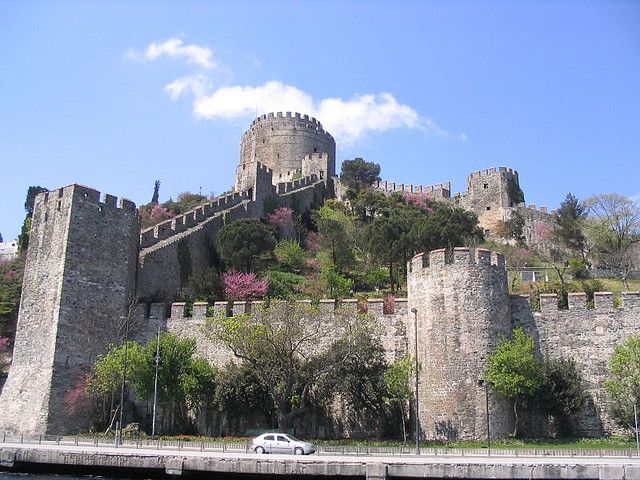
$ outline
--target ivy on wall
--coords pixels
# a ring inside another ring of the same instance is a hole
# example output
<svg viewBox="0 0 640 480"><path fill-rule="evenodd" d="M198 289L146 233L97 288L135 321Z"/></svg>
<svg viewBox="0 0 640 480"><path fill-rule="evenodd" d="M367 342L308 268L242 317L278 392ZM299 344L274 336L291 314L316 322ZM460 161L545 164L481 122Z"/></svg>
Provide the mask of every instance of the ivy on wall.
<svg viewBox="0 0 640 480"><path fill-rule="evenodd" d="M507 180L507 193L509 201L513 203L514 206L520 203L524 203L524 194L518 183L514 177L509 176Z"/></svg>

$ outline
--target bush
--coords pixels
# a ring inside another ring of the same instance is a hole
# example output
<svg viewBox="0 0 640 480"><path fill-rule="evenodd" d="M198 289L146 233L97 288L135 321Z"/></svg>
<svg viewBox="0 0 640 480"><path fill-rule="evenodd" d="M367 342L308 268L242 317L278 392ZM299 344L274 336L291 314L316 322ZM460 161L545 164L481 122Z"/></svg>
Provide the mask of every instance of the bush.
<svg viewBox="0 0 640 480"><path fill-rule="evenodd" d="M294 273L279 271L270 271L268 274L268 296L273 298L286 299L291 299L295 297L299 291L300 287L305 281L305 277Z"/></svg>

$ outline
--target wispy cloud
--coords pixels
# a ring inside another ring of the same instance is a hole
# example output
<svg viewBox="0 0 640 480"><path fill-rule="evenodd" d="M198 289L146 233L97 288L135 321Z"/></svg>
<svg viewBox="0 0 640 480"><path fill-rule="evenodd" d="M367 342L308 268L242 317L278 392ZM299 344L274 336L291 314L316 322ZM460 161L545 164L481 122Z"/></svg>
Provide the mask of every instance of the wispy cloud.
<svg viewBox="0 0 640 480"><path fill-rule="evenodd" d="M393 94L386 92L356 95L349 99L335 98L314 99L311 94L297 87L273 80L257 86L239 85L214 87L212 77L201 69L200 73L179 78L165 85L164 90L174 100L189 95L193 97L193 115L202 119L227 119L250 118L258 112L290 111L308 114L318 118L327 130L333 134L337 142L343 144L353 144L370 134L383 132L393 129L414 129L464 142L468 139L465 134L450 134L433 120L420 115L414 108L398 101ZM193 44L186 45L178 38L171 38L165 41L148 45L144 51L129 50L129 56L137 60L150 61L166 56L184 59L189 63L209 71L216 69L216 74L226 69L213 60L213 53L210 48Z"/></svg>
<svg viewBox="0 0 640 480"><path fill-rule="evenodd" d="M189 63L210 70L216 68L217 64L213 58L213 52L209 47L192 44L184 44L182 40L178 38L172 38L160 43L150 43L143 52L133 49L129 49L128 54L130 58L138 60L149 61L155 60L163 56L185 59Z"/></svg>
<svg viewBox="0 0 640 480"><path fill-rule="evenodd" d="M207 76L202 74L198 74L190 76L178 78L164 87L165 92L167 92L174 101L184 94L189 93L193 94L196 98L200 98L206 95L207 89L208 91L209 80Z"/></svg>
<svg viewBox="0 0 640 480"><path fill-rule="evenodd" d="M271 81L259 86L235 86L219 88L211 94L195 98L193 112L197 117L209 119L227 119L250 116L256 112L287 111L306 113L318 118L323 124L336 138L339 143L348 144L356 142L370 132L382 132L397 128L420 129L441 136L450 135L432 120L423 118L410 106L399 103L391 93L384 93L359 95L347 100L340 98L327 98L316 101L310 94L296 87L276 81Z"/></svg>

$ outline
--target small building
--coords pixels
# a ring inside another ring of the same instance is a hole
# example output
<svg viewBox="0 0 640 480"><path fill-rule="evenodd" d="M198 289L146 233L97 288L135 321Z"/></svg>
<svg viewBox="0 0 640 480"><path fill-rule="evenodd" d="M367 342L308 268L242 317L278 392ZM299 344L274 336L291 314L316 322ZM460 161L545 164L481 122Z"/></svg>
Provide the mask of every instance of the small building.
<svg viewBox="0 0 640 480"><path fill-rule="evenodd" d="M0 262L10 262L17 258L18 254L18 240L14 240L10 242L0 242Z"/></svg>

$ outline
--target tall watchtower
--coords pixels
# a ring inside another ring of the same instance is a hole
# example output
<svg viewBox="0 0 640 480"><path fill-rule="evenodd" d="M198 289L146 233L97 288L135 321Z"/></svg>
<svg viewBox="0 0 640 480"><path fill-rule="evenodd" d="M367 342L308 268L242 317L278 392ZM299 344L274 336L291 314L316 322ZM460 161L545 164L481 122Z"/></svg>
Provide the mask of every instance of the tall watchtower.
<svg viewBox="0 0 640 480"><path fill-rule="evenodd" d="M423 438L455 439L486 438L485 408L485 391L480 381L485 374L489 355L495 347L501 334L508 335L511 330L510 304L504 260L502 255L479 249L474 252L466 248L455 248L453 252L439 250L417 255L409 262L407 274L409 307L406 325L410 355L415 355L416 335L417 329L417 357L421 366L419 388L420 409L419 414ZM491 434L498 438L506 436L512 429L513 419L508 403L490 391Z"/></svg>
<svg viewBox="0 0 640 480"><path fill-rule="evenodd" d="M484 229L486 235L490 236L498 221L505 221L509 219L514 208L520 203L524 202L524 197L519 185L518 172L510 168L504 167L492 168L471 173L467 179L467 190L458 202L460 206L477 214L480 226Z"/></svg>
<svg viewBox="0 0 640 480"><path fill-rule="evenodd" d="M116 197L106 194L102 203L98 191L77 184L38 195L35 200L29 247L27 254L12 366L0 399L0 430L21 432L27 434L62 434L80 431L89 428L88 419L66 414L65 396L73 387L80 376L90 368L98 354L106 351L107 345L118 337L116 320L128 315L134 289L136 264L140 230L137 212L134 203L124 199L116 206Z"/></svg>
<svg viewBox="0 0 640 480"><path fill-rule="evenodd" d="M235 191L243 191L254 187L255 180L252 175L255 170L253 165L258 162L273 170L273 183L291 181L297 176L317 175L319 179L335 176L335 165L336 145L332 135L325 131L318 120L307 115L278 112L263 115L255 119L248 130L242 135L241 144L240 163L237 169Z"/></svg>

